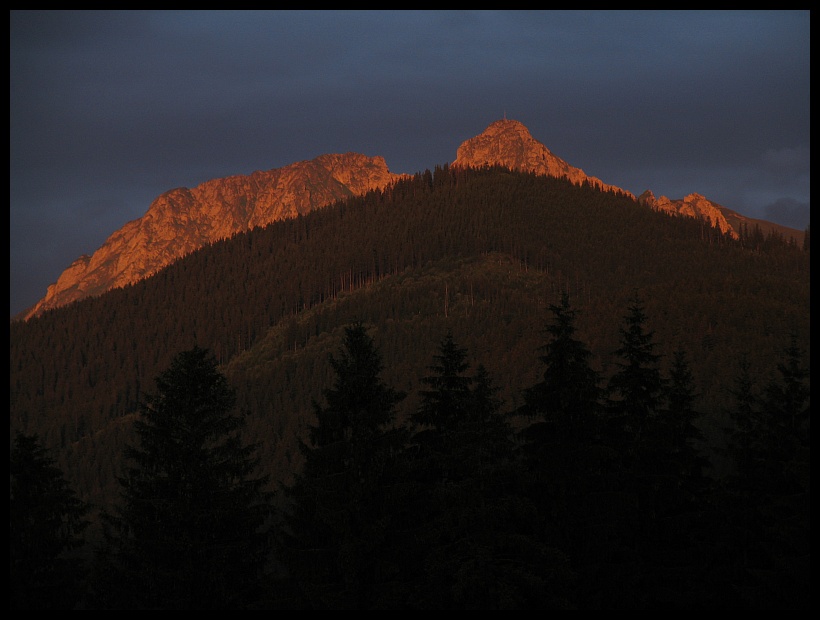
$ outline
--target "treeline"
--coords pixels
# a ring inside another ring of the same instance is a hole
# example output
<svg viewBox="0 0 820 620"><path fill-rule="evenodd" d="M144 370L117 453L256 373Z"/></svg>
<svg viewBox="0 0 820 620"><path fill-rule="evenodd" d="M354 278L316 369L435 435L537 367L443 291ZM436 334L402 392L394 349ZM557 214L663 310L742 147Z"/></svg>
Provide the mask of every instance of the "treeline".
<svg viewBox="0 0 820 620"><path fill-rule="evenodd" d="M18 435L11 457L11 540L12 608L169 609L809 609L810 605L810 393L807 354L793 334L779 353L776 373L757 378L743 362L733 382L723 449L730 468L715 478L699 422L702 416L689 357L678 347L666 367L642 297L634 293L618 323L615 370L605 378L595 367L594 356L578 331L579 313L565 293L549 309L533 380L522 392L519 406L511 407L500 396L495 379L446 329L421 375L409 417L402 421L398 408L412 396L384 380L388 370L375 340L381 328L356 322L346 326L340 344L329 359L330 377L313 407L298 472L271 495L263 468L266 450L247 433L246 417L236 411L236 392L209 351L196 347L177 354L142 404L120 479L119 501L104 511L105 534L81 560L66 565L64 557L82 541L84 510L32 436Z"/></svg>

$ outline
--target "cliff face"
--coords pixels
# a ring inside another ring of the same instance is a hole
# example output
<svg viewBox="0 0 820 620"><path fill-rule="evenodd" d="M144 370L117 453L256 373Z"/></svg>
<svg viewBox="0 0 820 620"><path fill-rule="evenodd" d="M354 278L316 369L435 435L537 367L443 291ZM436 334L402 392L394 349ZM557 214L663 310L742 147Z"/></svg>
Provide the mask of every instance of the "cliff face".
<svg viewBox="0 0 820 620"><path fill-rule="evenodd" d="M405 175L391 173L382 157L369 157L355 153L321 155L314 160L298 162L278 169L208 181L192 189L178 188L164 193L155 199L144 216L128 223L110 236L93 255L79 257L48 289L45 297L28 312L25 318L78 300L137 282L150 276L185 255L205 245L247 230L311 211L353 195L361 195L372 189L382 189Z"/></svg>

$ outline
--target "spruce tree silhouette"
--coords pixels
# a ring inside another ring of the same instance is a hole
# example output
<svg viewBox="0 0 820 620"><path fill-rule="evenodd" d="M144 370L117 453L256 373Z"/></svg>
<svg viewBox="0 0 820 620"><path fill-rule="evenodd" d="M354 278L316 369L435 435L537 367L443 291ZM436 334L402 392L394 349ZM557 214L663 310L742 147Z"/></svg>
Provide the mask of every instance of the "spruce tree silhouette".
<svg viewBox="0 0 820 620"><path fill-rule="evenodd" d="M218 369L212 353L196 346L177 355L168 369L156 378L157 391L146 398L142 406L142 416L134 423L139 445L129 446L126 453L130 465L121 479L121 503L112 515L106 515L107 537L99 556L95 596L100 607L182 609L226 609L247 607L259 598L261 578L270 547L265 527L270 511L270 495L265 489L266 477L254 475L258 464L257 445L245 445L240 437L245 417L234 413L235 392Z"/></svg>
<svg viewBox="0 0 820 620"><path fill-rule="evenodd" d="M285 492L291 502L279 550L289 573L288 585L283 586L284 606L308 609L366 609L383 607L386 603L380 598L398 567L391 563L395 559L387 550L392 532L391 517L394 506L390 498L390 488L395 476L396 459L404 445L406 434L403 428L394 426L395 406L405 395L385 385L380 376L383 368L380 355L362 323L357 322L345 328L344 342L338 353L329 357L336 376L333 386L323 391L326 404L313 403L317 423L310 428L309 443L301 443L305 460L303 468Z"/></svg>
<svg viewBox="0 0 820 620"><path fill-rule="evenodd" d="M16 433L10 456L10 610L39 609L73 609L82 593L84 566L79 559L71 557L70 553L84 544L82 536L89 523L85 519L90 508L78 499L54 461L41 445L38 436Z"/></svg>
<svg viewBox="0 0 820 620"><path fill-rule="evenodd" d="M501 412L502 402L497 396L497 389L483 364L471 372L466 349L455 343L452 332L448 330L421 381L420 405L412 420L417 424L411 442L413 452L409 470L416 485L409 512L412 525L407 529L415 548L408 548L405 557L415 562L413 606L420 609L546 609L569 607L569 574L565 555L545 543L538 530L535 507L518 492L522 473L514 456L511 427Z"/></svg>

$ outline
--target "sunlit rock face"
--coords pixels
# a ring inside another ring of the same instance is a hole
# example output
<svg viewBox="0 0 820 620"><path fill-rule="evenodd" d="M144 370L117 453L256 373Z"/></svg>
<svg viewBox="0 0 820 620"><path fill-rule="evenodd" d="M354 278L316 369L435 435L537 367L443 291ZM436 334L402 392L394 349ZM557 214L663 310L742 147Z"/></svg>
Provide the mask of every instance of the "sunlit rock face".
<svg viewBox="0 0 820 620"><path fill-rule="evenodd" d="M457 150L457 157L451 166L462 167L481 167L497 165L506 167L514 170L567 179L576 184L587 183L604 191L610 191L632 196L630 192L604 183L599 179L587 175L580 169L572 166L556 156L543 144L533 138L527 128L518 121L505 119L494 122L478 136L465 141Z"/></svg>
<svg viewBox="0 0 820 620"><path fill-rule="evenodd" d="M348 197L362 195L370 190L384 188L406 175L391 173L382 157L370 157L355 153L323 155L309 161L298 162L281 168L208 181L192 189L178 188L166 192L155 199L144 216L128 223L112 234L93 255L79 257L48 289L45 297L27 313L26 318L78 300L137 282L150 276L187 254L205 245L250 229L309 212Z"/></svg>
<svg viewBox="0 0 820 620"><path fill-rule="evenodd" d="M110 236L92 256L82 256L73 262L48 289L45 297L26 314L25 318L147 278L182 257L208 244L275 221L295 217L347 197L362 195L371 189L382 189L409 175L391 173L383 157L370 157L355 153L322 155L310 161L301 161L281 168L208 181L192 189L180 188L166 192L155 199L144 216L128 223ZM492 123L481 134L462 143L452 167L481 167L499 165L514 170L567 179L576 184L586 183L603 191L610 191L634 198L632 193L589 176L552 154L546 146L533 138L527 128L519 121L504 119ZM680 200L657 198L647 190L636 200L658 211L702 218L733 236L737 236L718 205L698 194L691 194Z"/></svg>
<svg viewBox="0 0 820 620"><path fill-rule="evenodd" d="M518 121L505 119L494 122L481 134L464 142L458 149L457 157L452 166L481 168L487 166L498 165L517 170L567 179L576 184L587 183L604 191L609 191L636 198L629 191L607 184L596 178L588 176L581 170L570 165L550 152L548 148L533 138L526 127ZM721 207L699 194L693 193L682 199L657 198L648 189L636 200L652 209L674 215L682 215L700 218L736 239L738 234L727 220Z"/></svg>
<svg viewBox="0 0 820 620"><path fill-rule="evenodd" d="M672 200L664 196L656 198L652 192L647 190L638 197L639 202L655 210L674 215L680 215L700 218L708 222L711 226L716 227L722 232L727 234L734 238L739 236L730 224L717 204L696 193L692 193L681 199Z"/></svg>

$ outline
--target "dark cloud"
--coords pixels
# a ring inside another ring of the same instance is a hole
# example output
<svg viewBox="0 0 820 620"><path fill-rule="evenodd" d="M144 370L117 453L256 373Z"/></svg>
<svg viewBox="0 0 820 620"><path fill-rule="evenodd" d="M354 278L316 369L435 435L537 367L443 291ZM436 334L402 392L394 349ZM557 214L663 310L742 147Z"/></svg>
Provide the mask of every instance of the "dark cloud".
<svg viewBox="0 0 820 620"><path fill-rule="evenodd" d="M810 13L802 11L10 11L10 307L13 314L41 298L49 284L79 255L93 253L112 232L145 212L156 195L174 187L194 186L212 178L275 168L326 153L351 151L383 156L394 172L416 172L455 160L457 146L503 116L519 120L557 156L599 178L637 194L647 189L674 199L695 191L739 212L803 229L809 220Z"/></svg>
<svg viewBox="0 0 820 620"><path fill-rule="evenodd" d="M808 226L810 213L810 204L799 202L790 198L782 198L771 204L764 207L764 219L782 224L799 230L803 230Z"/></svg>

